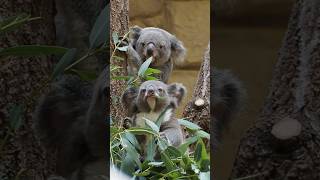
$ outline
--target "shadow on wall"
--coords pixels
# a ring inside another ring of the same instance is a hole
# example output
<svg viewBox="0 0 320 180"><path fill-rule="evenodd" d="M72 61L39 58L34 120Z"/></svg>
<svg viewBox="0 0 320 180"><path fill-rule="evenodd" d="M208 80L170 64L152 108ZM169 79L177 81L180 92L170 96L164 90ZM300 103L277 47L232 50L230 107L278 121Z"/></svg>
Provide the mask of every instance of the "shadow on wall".
<svg viewBox="0 0 320 180"><path fill-rule="evenodd" d="M197 79L200 66L205 51L210 40L210 0L133 0L129 0L129 20L130 26L137 25L141 27L156 27L164 29L173 34L180 40L183 42L187 50L186 62L179 70L175 69L168 82L178 82L184 84L186 87L188 92L186 97L177 111L178 118L181 114L186 104L190 99Z"/></svg>
<svg viewBox="0 0 320 180"><path fill-rule="evenodd" d="M272 77L272 70L274 65L277 60L277 54L282 42L287 25L289 15L292 4L292 0L284 0L280 2L275 0L265 0L259 1L247 0L239 1L230 8L230 6L220 6L217 10L214 25L212 28L214 36L212 42L214 46L214 66L221 68L231 69L235 75L237 75L242 82L247 90L248 98L245 105L245 109L233 122L228 132L224 134L223 140L218 152L214 155L213 159L215 166L214 167L216 179L221 180L228 179L232 169L234 160L238 149L239 141L246 131L256 120L263 105L264 100L268 92L268 88Z"/></svg>

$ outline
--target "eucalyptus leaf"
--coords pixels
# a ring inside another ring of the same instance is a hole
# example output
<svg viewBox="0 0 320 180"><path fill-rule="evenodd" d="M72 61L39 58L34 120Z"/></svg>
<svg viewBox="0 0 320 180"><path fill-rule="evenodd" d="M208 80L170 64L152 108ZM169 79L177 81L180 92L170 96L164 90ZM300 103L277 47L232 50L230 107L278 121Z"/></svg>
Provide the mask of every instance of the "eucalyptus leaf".
<svg viewBox="0 0 320 180"><path fill-rule="evenodd" d="M65 53L69 50L67 48L56 46L38 45L19 45L21 46L17 46L6 48L4 48L0 49L0 57L5 56L29 56L48 55L52 55L56 54L60 55Z"/></svg>
<svg viewBox="0 0 320 180"><path fill-rule="evenodd" d="M71 48L73 49L69 49L59 61L55 66L55 67L52 74L51 78L54 79L63 73L65 68L73 62L71 61L73 61L77 51L75 48Z"/></svg>
<svg viewBox="0 0 320 180"><path fill-rule="evenodd" d="M153 122L146 118L144 118L146 125L151 128L154 132L158 133L160 131L160 127Z"/></svg>
<svg viewBox="0 0 320 180"><path fill-rule="evenodd" d="M105 42L109 42L109 32L108 34L109 26L109 19L110 5L108 2L108 5L104 7L104 8L100 13L91 31L89 36L89 40L90 48L96 48L105 43Z"/></svg>
<svg viewBox="0 0 320 180"><path fill-rule="evenodd" d="M0 22L0 35L6 32L14 30L26 23L32 21L37 20L42 18L38 17L31 18L31 15L24 14L20 14L20 15L12 17L10 17Z"/></svg>
<svg viewBox="0 0 320 180"><path fill-rule="evenodd" d="M115 32L112 33L113 43L116 44L119 42L119 37L117 33Z"/></svg>
<svg viewBox="0 0 320 180"><path fill-rule="evenodd" d="M202 128L196 124L193 123L189 121L182 119L178 119L179 124L186 127L187 128L193 130L199 130Z"/></svg>
<svg viewBox="0 0 320 180"><path fill-rule="evenodd" d="M152 57L149 58L141 65L139 69L138 74L139 77L143 77L144 76L146 71L149 67L149 65L150 65L152 61Z"/></svg>
<svg viewBox="0 0 320 180"><path fill-rule="evenodd" d="M128 50L128 46L123 46L122 47L118 47L116 48L120 51L126 52Z"/></svg>
<svg viewBox="0 0 320 180"><path fill-rule="evenodd" d="M89 81L95 80L97 77L97 76L96 72L92 71L82 70L72 69L69 71L73 72L79 76L82 80Z"/></svg>
<svg viewBox="0 0 320 180"><path fill-rule="evenodd" d="M195 135L196 133L196 136L203 138L210 139L210 134L202 130L198 130L200 131L196 131Z"/></svg>
<svg viewBox="0 0 320 180"><path fill-rule="evenodd" d="M172 146L168 146L167 149L166 148L164 152L172 159L181 157L181 152L176 148Z"/></svg>
<svg viewBox="0 0 320 180"><path fill-rule="evenodd" d="M171 160L165 152L162 152L161 155L160 153L161 159L164 163L167 170L167 172L169 172L175 170L177 167L175 163Z"/></svg>

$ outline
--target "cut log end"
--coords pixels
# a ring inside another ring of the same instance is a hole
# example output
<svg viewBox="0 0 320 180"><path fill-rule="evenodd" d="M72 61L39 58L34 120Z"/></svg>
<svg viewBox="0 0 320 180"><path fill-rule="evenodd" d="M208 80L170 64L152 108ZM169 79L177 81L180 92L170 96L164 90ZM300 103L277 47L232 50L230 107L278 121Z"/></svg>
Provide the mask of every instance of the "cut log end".
<svg viewBox="0 0 320 180"><path fill-rule="evenodd" d="M295 137L299 136L302 130L302 126L300 122L298 120L291 118L285 118L281 120L273 125L271 132L271 134L275 137L280 140L288 140L294 137Z"/></svg>
<svg viewBox="0 0 320 180"><path fill-rule="evenodd" d="M196 108L200 108L204 107L205 103L205 101L201 98L199 98L195 100L194 103L194 104Z"/></svg>

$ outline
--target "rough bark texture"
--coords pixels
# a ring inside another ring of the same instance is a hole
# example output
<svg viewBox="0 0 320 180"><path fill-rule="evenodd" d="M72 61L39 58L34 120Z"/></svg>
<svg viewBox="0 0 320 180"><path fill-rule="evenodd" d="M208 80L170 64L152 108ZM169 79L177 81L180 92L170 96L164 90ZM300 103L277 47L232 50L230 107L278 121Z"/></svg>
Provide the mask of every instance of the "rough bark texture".
<svg viewBox="0 0 320 180"><path fill-rule="evenodd" d="M48 80L52 66L52 57L41 56L43 57L12 57L0 59L0 136L2 148L0 150L0 179L3 180L13 179L17 177L24 180L31 179L41 180L53 171L51 161L47 159L47 155L39 145L39 143L34 134L33 129L32 113L33 113L36 101L39 95L39 89L43 88L44 81ZM8 47L25 44L53 44L55 39L54 25L53 21L54 11L54 5L52 0L22 0L18 1L6 0L1 1L0 15L1 19L17 15L21 13L31 14L32 17L42 17L42 19L27 24L15 31L1 35L0 47ZM16 133L11 134L9 130L9 109L14 105L23 105L26 107L23 115L23 123ZM7 135L8 138L3 145L4 140Z"/></svg>
<svg viewBox="0 0 320 180"><path fill-rule="evenodd" d="M111 0L111 12L110 16L111 20L111 23L110 28L111 26L110 37L114 31L115 32L120 36L124 36L129 30L128 25L129 21L128 12L129 5L128 0ZM110 106L110 112L113 119L114 120L118 122L125 116L125 111L122 106L120 100L121 95L124 90L125 86L125 81L121 80L111 80L110 85L110 93L111 97ZM126 75L127 64L126 61L122 61L112 60L111 58L111 64L113 65L122 67L121 71L117 72L111 72L111 76L122 76ZM114 55L124 57L124 53L118 52ZM113 46L110 52L113 52L114 46L113 44Z"/></svg>
<svg viewBox="0 0 320 180"><path fill-rule="evenodd" d="M183 117L184 117L193 122L197 124L201 127L207 132L210 132L210 45L208 45L203 60L199 73L198 78L191 100L187 105L183 113Z"/></svg>
<svg viewBox="0 0 320 180"><path fill-rule="evenodd" d="M320 98L320 58L319 54L320 50L320 1L316 0L298 0L293 8L288 28L283 44L279 54L279 59L276 65L272 82L269 94L259 120L252 128L248 130L245 136L241 141L231 178L251 177L250 179L281 179L307 180L320 179L320 138L319 134L320 128L319 120ZM299 129L301 125L301 132Z"/></svg>

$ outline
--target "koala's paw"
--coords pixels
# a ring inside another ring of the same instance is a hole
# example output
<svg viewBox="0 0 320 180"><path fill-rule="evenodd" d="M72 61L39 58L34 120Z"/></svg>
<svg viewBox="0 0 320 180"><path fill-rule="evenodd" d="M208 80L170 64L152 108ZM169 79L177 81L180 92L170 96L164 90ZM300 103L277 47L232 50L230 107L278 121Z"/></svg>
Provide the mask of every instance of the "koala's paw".
<svg viewBox="0 0 320 180"><path fill-rule="evenodd" d="M125 117L122 123L123 128L128 129L132 127L133 125L132 119L128 117Z"/></svg>
<svg viewBox="0 0 320 180"><path fill-rule="evenodd" d="M173 145L172 144L168 138L165 132L160 132L160 137L166 141L167 141L169 146Z"/></svg>

